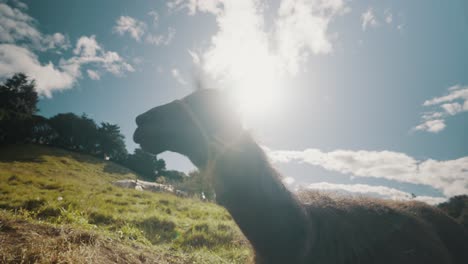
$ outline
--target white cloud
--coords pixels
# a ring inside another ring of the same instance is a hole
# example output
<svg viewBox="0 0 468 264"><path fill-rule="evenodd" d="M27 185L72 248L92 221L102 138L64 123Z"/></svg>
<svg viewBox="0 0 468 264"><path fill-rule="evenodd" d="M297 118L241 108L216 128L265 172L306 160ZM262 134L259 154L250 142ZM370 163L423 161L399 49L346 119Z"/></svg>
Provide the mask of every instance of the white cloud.
<svg viewBox="0 0 468 264"><path fill-rule="evenodd" d="M87 73L89 78L93 80L100 80L100 74L96 71L89 69L88 68Z"/></svg>
<svg viewBox="0 0 468 264"><path fill-rule="evenodd" d="M11 44L0 44L0 77L10 77L17 72L22 72L36 80L36 87L38 94L50 97L54 91L57 91L71 88L79 77L81 77L81 67L85 65L103 70L111 73L117 76L121 76L126 72L134 72L133 67L120 57L116 52L106 51L97 43L94 36L88 37L83 35L77 42L75 49L73 50L74 56L68 59L61 59L58 67L51 62L43 64L39 61L37 55L25 47L21 47ZM90 75L88 71L89 78L98 77Z"/></svg>
<svg viewBox="0 0 468 264"><path fill-rule="evenodd" d="M437 109L427 113L424 113L421 115L422 123L413 128L415 130L420 130L435 133L442 131L446 127L445 120L447 117L456 115L460 113L468 111L468 86L455 85L448 89L449 94L442 96L433 98L424 102L423 106L427 107L431 107Z"/></svg>
<svg viewBox="0 0 468 264"><path fill-rule="evenodd" d="M279 86L281 76L293 76L299 72L300 65L305 62L310 54L326 54L333 51L333 46L328 33L329 23L337 16L348 10L343 0L282 0L279 7L271 29L266 28L264 10L266 3L260 0L213 0L209 1L193 0L173 0L168 3L169 8L173 10L187 9L189 14L193 15L198 12L207 13L214 15L219 29L212 38L210 48L200 53L201 69L212 79L222 83L224 87L231 86L237 89L271 89L266 87Z"/></svg>
<svg viewBox="0 0 468 264"><path fill-rule="evenodd" d="M173 68L171 71L172 76L174 77L177 82L183 85L187 85L188 84L186 80L182 77L178 69L177 68Z"/></svg>
<svg viewBox="0 0 468 264"><path fill-rule="evenodd" d="M376 27L380 24L379 23L376 18L374 12L372 8L368 8L361 16L362 28L363 32L364 30L365 32L368 27Z"/></svg>
<svg viewBox="0 0 468 264"><path fill-rule="evenodd" d="M28 7L21 2L15 1L15 5L20 8L11 7L4 3L0 3L0 42L4 44L9 43L15 43L19 41L31 48L37 49L43 51L50 49L67 49L70 45L67 37L60 33L56 33L51 35L42 34L36 27L37 21L27 14L23 12Z"/></svg>
<svg viewBox="0 0 468 264"><path fill-rule="evenodd" d="M90 37L83 36L85 37L80 37L77 42L76 46L73 52L75 55L79 55L81 57L95 57L97 53L101 48L99 44L97 42L94 35Z"/></svg>
<svg viewBox="0 0 468 264"><path fill-rule="evenodd" d="M447 196L451 196L468 193L468 157L464 157L454 160L440 161L429 159L421 161L414 158L403 153L387 151L365 151L337 150L329 152L323 152L318 149L307 149L303 151L273 151L265 148L268 155L273 162L283 163L294 162L305 163L321 167L327 170L335 171L346 174L350 174L356 177L372 177L408 183L428 185L440 190Z"/></svg>
<svg viewBox="0 0 468 264"><path fill-rule="evenodd" d="M81 68L85 66L93 69L87 69L88 76L92 79L100 79L100 72L104 71L120 77L124 73L134 71L133 67L124 60L118 53L106 50L96 41L95 36L83 36L79 38L73 51L73 56L67 59L62 57L57 65L52 62L41 63L38 58L37 52L54 51L61 55L61 50L65 50L71 47L68 36L61 33L43 34L37 28L39 24L34 18L26 14L27 6L20 1L16 0L11 2L15 8L0 1L0 78L7 78L18 72L22 72L36 80L36 88L39 94L49 96L55 91L71 88L81 75ZM133 36L139 35L138 30L124 27L120 30L127 30ZM135 21L136 26L141 25ZM121 26L125 26L124 22Z"/></svg>
<svg viewBox="0 0 468 264"><path fill-rule="evenodd" d="M442 119L435 119L431 120L427 120L425 121L421 124L415 127L414 130L420 130L427 131L433 133L437 133L445 129L446 126L444 120Z"/></svg>
<svg viewBox="0 0 468 264"><path fill-rule="evenodd" d="M442 104L441 106L445 111L447 113L450 115L454 115L462 111L463 111L463 109L462 105L456 102L454 103L450 103Z"/></svg>
<svg viewBox="0 0 468 264"><path fill-rule="evenodd" d="M449 94L444 96L432 98L432 99L425 101L423 105L426 106L437 105L442 103L451 102L457 100L464 100L464 101L468 100L468 86L467 86L456 85L449 88L448 87Z"/></svg>
<svg viewBox="0 0 468 264"><path fill-rule="evenodd" d="M319 54L324 54L332 52L332 45L327 32L329 23L336 15L344 13L347 9L343 1L316 1L294 0L283 0L278 11L278 18L276 22L277 30L276 40L279 48L279 55L286 64L290 72L297 73L300 60L306 59L308 53Z"/></svg>
<svg viewBox="0 0 468 264"><path fill-rule="evenodd" d="M62 70L56 67L50 62L44 65L40 63L36 55L24 47L20 47L10 44L0 44L0 77L11 77L14 73L21 72L25 73L36 81L36 88L38 93L43 95L50 96L52 91L70 88L73 84L77 76L72 73Z"/></svg>
<svg viewBox="0 0 468 264"><path fill-rule="evenodd" d="M95 65L117 76L122 76L126 72L133 72L134 68L123 59L118 53L111 51L107 51L102 48L97 42L94 35L89 37L83 36L78 40L75 48L73 51L76 56L69 59L65 61L63 59L61 62L61 67L70 70L78 71L81 65L88 64Z"/></svg>
<svg viewBox="0 0 468 264"><path fill-rule="evenodd" d="M154 34L148 33L146 36L145 41L150 44L156 45L157 46L162 45L166 45L166 46L170 44L174 38L176 33L176 31L174 28L170 27L169 27L166 35L162 34Z"/></svg>
<svg viewBox="0 0 468 264"><path fill-rule="evenodd" d="M52 35L45 35L43 39L43 42L47 50L48 49L63 49L65 50L71 47L71 45L68 36L66 36L61 33L55 33Z"/></svg>
<svg viewBox="0 0 468 264"><path fill-rule="evenodd" d="M374 186L363 184L338 184L323 182L313 183L308 185L307 188L313 190L317 190L330 192L335 192L343 194L349 194L354 195L359 194L379 197L387 199L407 201L408 200L416 200L428 203L429 204L438 204L447 200L447 198L443 197L419 196L414 197L409 193L401 191L396 189L383 186Z"/></svg>
<svg viewBox="0 0 468 264"><path fill-rule="evenodd" d="M19 10L20 9L13 8L4 3L0 3L0 41L4 42L11 43L17 40L21 40L30 39L35 42L39 42L42 36L40 32L34 27L33 23L35 22L33 18Z"/></svg>
<svg viewBox="0 0 468 264"><path fill-rule="evenodd" d="M117 33L121 35L128 33L131 37L137 41L140 41L147 27L147 25L143 22L129 16L120 16L117 20L113 30Z"/></svg>

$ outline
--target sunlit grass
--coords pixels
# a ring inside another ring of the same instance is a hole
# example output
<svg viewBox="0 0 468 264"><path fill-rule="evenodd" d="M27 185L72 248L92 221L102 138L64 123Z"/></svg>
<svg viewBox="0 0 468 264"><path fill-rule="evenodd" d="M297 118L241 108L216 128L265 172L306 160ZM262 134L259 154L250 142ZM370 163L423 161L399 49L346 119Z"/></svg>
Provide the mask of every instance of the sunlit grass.
<svg viewBox="0 0 468 264"><path fill-rule="evenodd" d="M252 255L249 245L225 209L212 203L204 203L198 200L181 198L165 193L154 193L125 189L113 186L111 182L120 179L127 179L136 177L131 171L114 164L83 155L53 148L31 145L4 147L0 152L0 209L3 209L3 216L18 217L29 221L69 227L96 233L101 236L116 239L123 243L136 244L155 252L161 252L165 254L182 256L182 259L196 259L203 263L246 263Z"/></svg>

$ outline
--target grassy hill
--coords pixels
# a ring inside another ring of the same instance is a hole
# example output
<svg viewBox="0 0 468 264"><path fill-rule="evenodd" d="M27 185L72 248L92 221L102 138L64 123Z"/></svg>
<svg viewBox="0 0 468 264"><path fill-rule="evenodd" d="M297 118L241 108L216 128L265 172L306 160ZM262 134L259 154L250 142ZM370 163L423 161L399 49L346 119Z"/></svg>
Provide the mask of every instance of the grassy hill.
<svg viewBox="0 0 468 264"><path fill-rule="evenodd" d="M61 263L65 262L82 263L242 263L251 263L252 252L248 243L226 210L212 203L205 203L194 199L180 198L168 193L153 193L119 188L112 185L112 181L137 177L132 172L118 165L91 157L59 149L33 145L14 145L0 148L0 262L16 263Z"/></svg>

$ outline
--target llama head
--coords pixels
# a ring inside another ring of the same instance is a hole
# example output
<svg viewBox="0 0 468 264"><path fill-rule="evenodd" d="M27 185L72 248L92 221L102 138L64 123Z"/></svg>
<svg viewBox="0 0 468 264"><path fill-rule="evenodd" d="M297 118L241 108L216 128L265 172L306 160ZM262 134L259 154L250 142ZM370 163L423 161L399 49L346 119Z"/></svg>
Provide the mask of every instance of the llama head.
<svg viewBox="0 0 468 264"><path fill-rule="evenodd" d="M198 90L191 94L180 100L176 100L170 103L156 107L138 116L136 120L138 127L134 134L134 141L140 144L144 150L154 154L158 154L167 151L171 151L179 153L186 156L198 167L203 167L209 159L211 153L216 150L219 144L227 144L243 131L237 116L232 109L230 102L225 96L223 92L212 89L205 89L203 90Z"/></svg>

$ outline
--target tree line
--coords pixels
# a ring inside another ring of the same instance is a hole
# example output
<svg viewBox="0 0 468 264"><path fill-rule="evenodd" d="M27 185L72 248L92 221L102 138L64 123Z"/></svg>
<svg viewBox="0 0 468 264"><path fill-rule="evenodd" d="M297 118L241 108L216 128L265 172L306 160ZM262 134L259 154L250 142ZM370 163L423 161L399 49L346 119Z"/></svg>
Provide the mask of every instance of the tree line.
<svg viewBox="0 0 468 264"><path fill-rule="evenodd" d="M85 114L79 115L72 113L61 113L49 118L37 114L39 110L37 104L39 99L35 87L35 81L30 79L24 73L17 73L0 84L0 144L31 143L48 145L91 155L118 163L136 172L142 180L154 181L158 179L182 180L186 175L180 171L166 170L166 165L164 160L157 157L138 148L131 154L127 152L123 136L118 125L105 122L97 123Z"/></svg>

